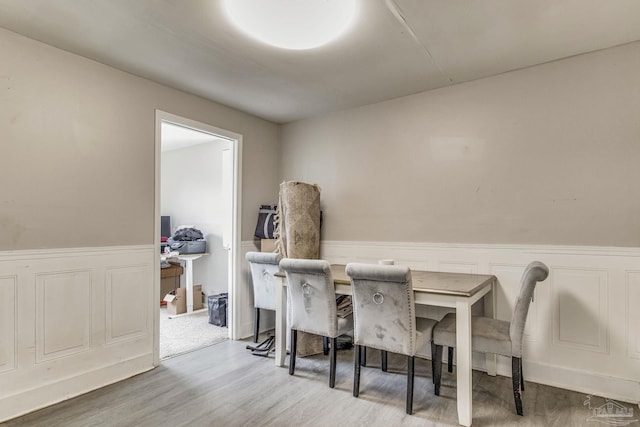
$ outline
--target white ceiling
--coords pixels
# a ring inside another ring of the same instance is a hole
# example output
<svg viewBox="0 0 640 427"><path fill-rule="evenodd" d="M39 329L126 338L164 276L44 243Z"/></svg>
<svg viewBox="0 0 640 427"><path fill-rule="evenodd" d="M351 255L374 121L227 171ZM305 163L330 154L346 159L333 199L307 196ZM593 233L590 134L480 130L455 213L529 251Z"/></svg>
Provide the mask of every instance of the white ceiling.
<svg viewBox="0 0 640 427"><path fill-rule="evenodd" d="M309 51L288 51L259 44L240 33L226 21L220 0L0 0L0 26L60 48L279 123L283 123L332 111L364 105L501 73L591 51L640 40L640 0L359 0L359 17L354 27L345 37L329 45Z"/></svg>

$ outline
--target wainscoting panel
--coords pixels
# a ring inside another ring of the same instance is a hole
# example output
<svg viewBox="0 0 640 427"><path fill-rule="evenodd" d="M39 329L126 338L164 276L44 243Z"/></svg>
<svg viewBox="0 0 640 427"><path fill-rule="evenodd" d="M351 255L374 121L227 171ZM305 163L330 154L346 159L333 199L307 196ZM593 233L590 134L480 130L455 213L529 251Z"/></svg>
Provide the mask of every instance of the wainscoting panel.
<svg viewBox="0 0 640 427"><path fill-rule="evenodd" d="M105 305L106 343L110 344L135 339L149 333L152 325L148 322L149 318L148 312L149 308L147 302L152 298L149 287L139 286L140 283L144 283L146 277L150 277L152 273L147 265L127 267L113 267L106 269L106 292Z"/></svg>
<svg viewBox="0 0 640 427"><path fill-rule="evenodd" d="M15 369L16 331L16 326L17 284L17 280L16 276L10 276L6 277L0 277L0 369L0 373Z"/></svg>
<svg viewBox="0 0 640 427"><path fill-rule="evenodd" d="M640 402L640 300L640 248L617 248L505 245L324 241L321 247L322 257L332 263L365 262L374 263L383 258L392 258L399 264L421 269L497 275L498 283L493 300L495 317L510 321L514 303L520 287L520 280L525 267L533 260L544 262L550 269L549 278L537 286L534 301L530 307L525 331L524 350L524 363L526 380L630 402ZM498 374L510 376L511 368L509 359L498 357ZM485 369L482 357L474 357L474 369ZM438 312L429 309L430 316Z"/></svg>
<svg viewBox="0 0 640 427"><path fill-rule="evenodd" d="M86 350L90 347L91 313L91 271L87 270L68 271L36 275L36 363L40 363L54 358L66 356Z"/></svg>
<svg viewBox="0 0 640 427"><path fill-rule="evenodd" d="M0 422L129 377L153 368L153 315L156 299L152 298L156 273L153 268L157 256L154 245L144 246L0 252L0 386Z"/></svg>
<svg viewBox="0 0 640 427"><path fill-rule="evenodd" d="M571 348L587 351L592 351L605 353L609 351L608 344L608 302L607 275L606 271L578 269L554 268L552 274L553 279L551 283L552 297L555 305L554 310L554 344Z"/></svg>
<svg viewBox="0 0 640 427"><path fill-rule="evenodd" d="M640 271L628 271L626 277L626 311L626 346L629 357L640 359Z"/></svg>

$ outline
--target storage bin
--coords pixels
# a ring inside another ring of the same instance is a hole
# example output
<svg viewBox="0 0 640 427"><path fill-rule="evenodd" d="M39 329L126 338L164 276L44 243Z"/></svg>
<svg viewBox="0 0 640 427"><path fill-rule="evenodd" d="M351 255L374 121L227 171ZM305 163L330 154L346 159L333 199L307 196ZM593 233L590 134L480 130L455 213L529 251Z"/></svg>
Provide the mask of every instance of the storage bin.
<svg viewBox="0 0 640 427"><path fill-rule="evenodd" d="M228 293L220 293L222 294L208 296L208 301L209 323L217 326L226 327L227 325L227 309Z"/></svg>

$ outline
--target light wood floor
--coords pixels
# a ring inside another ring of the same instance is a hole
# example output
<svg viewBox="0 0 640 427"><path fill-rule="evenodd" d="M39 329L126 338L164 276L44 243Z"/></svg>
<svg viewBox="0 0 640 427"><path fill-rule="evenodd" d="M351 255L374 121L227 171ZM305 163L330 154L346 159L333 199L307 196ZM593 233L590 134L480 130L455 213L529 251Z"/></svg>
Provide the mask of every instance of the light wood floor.
<svg viewBox="0 0 640 427"><path fill-rule="evenodd" d="M322 356L298 358L295 376L289 376L287 368L275 368L273 357L265 358L251 355L245 348L246 342L226 341L215 345L164 361L158 368L135 377L2 424L7 427L24 426L72 427L101 426L395 426L444 426L457 425L455 390L455 372L449 375L444 364L442 392L440 397L434 396L429 361L417 360L413 416L406 415L404 409L406 382L404 357L389 354L389 373L379 371L379 351L368 351L368 367L363 368L359 398L353 398L351 389L353 373L352 350L340 350L335 390L328 387L328 360ZM473 413L474 426L571 426L594 425L586 421L590 411L583 405L586 395L528 382L523 398L525 417L515 415L510 378L488 376L480 372L474 372Z"/></svg>

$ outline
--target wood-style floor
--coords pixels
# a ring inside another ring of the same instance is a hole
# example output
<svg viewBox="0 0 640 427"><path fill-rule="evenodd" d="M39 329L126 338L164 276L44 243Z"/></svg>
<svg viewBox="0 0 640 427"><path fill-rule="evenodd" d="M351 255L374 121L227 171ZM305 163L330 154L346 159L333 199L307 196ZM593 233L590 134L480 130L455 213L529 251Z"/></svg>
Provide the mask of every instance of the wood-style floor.
<svg viewBox="0 0 640 427"><path fill-rule="evenodd" d="M23 426L72 427L103 426L397 426L444 426L457 425L455 382L455 372L449 375L444 364L441 396L434 395L429 361L417 359L413 416L405 415L405 357L389 354L389 373L379 371L379 351L368 351L367 367L362 370L360 398L353 398L351 389L353 376L352 350L339 350L335 390L328 387L328 359L321 355L297 359L295 376L289 376L287 368L275 368L273 357L265 358L251 355L245 348L246 342L227 341L164 361L157 369L2 424L7 427ZM515 416L510 377L490 377L480 372L474 372L473 413L474 426L578 426L595 424L586 421L591 412L583 404L584 394L528 382L524 394L524 417ZM593 398L591 403L599 405L602 400Z"/></svg>

